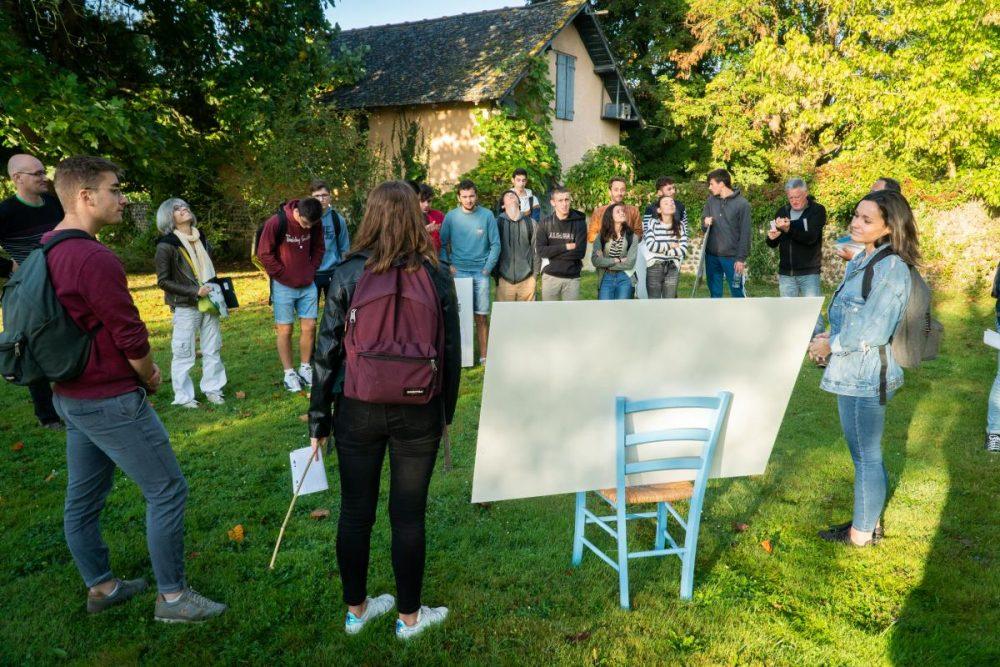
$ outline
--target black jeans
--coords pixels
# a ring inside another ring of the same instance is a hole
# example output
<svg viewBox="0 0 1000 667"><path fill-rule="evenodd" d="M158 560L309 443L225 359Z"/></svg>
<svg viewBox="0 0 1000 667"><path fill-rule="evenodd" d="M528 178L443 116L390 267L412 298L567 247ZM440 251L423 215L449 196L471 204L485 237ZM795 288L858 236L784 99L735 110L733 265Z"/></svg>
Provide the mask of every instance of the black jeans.
<svg viewBox="0 0 1000 667"><path fill-rule="evenodd" d="M44 380L37 383L28 385L34 408L35 415L41 424L46 424L60 421L60 418L55 409L53 403L53 395L50 384Z"/></svg>
<svg viewBox="0 0 1000 667"><path fill-rule="evenodd" d="M360 605L366 598L371 532L375 521L382 467L387 447L390 461L389 511L391 527L391 556L397 591L397 608L400 613L414 613L419 610L425 559L425 515L428 490L442 433L443 415L440 397L425 405L390 405L367 403L340 396L334 410L334 438L338 457L341 491L341 502L336 549L345 604Z"/></svg>
<svg viewBox="0 0 1000 667"><path fill-rule="evenodd" d="M646 279L647 294L649 299L676 298L679 275L679 268L677 263L670 261L657 261L647 268Z"/></svg>
<svg viewBox="0 0 1000 667"><path fill-rule="evenodd" d="M327 297L330 284L332 280L332 272L330 273L316 273L314 279L314 283L318 291L318 295L324 298Z"/></svg>

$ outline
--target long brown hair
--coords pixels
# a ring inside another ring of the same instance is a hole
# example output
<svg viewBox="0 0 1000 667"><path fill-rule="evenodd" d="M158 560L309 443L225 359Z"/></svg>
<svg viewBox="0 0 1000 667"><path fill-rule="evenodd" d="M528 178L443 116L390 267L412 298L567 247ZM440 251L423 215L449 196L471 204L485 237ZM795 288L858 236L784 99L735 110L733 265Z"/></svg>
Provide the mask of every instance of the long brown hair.
<svg viewBox="0 0 1000 667"><path fill-rule="evenodd" d="M606 243L614 237L615 224L613 218L614 210L620 207L625 208L625 203L616 203L608 206L605 211L602 217L600 232L602 243ZM627 219L622 224L622 236L626 236L626 231L631 229Z"/></svg>
<svg viewBox="0 0 1000 667"><path fill-rule="evenodd" d="M438 263L437 255L425 227L425 219L420 209L418 198L411 186L402 180L382 182L369 193L362 222L352 245L352 252L366 251L371 254L365 265L375 273L386 272L394 263L403 262L405 270L412 272L418 270L426 260L436 267Z"/></svg>
<svg viewBox="0 0 1000 667"><path fill-rule="evenodd" d="M884 221L891 231L887 239L894 251L903 261L912 266L920 266L920 256L918 235L912 210L906 199L901 193L888 189L869 193L861 200L874 202L879 208Z"/></svg>

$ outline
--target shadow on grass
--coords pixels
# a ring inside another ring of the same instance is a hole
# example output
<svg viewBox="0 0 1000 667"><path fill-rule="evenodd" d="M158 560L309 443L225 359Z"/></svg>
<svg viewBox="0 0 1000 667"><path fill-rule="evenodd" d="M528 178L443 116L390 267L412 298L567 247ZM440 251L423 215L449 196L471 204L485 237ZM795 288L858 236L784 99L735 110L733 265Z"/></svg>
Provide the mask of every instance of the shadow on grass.
<svg viewBox="0 0 1000 667"><path fill-rule="evenodd" d="M928 367L924 383L932 402L946 403L950 413L943 420L950 428L936 434L935 442L941 449L950 482L936 531L931 541L921 582L910 593L899 614L887 653L894 664L952 664L975 665L1000 664L1000 572L1000 519L996 508L1000 493L1000 459L983 451L986 398L995 370L992 363L983 363L985 353L981 348L979 323L991 323L993 317L969 299L962 315L968 326L951 326L946 341L951 368Z"/></svg>

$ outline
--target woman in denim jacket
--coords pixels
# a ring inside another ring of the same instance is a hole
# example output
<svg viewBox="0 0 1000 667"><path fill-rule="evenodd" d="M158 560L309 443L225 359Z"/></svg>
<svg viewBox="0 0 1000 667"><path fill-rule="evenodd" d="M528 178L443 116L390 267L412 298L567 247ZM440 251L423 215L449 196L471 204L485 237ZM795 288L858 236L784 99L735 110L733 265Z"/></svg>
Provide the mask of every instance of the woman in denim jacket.
<svg viewBox="0 0 1000 667"><path fill-rule="evenodd" d="M883 359L886 366L884 394L888 399L903 384L903 371L892 355L890 340L905 311L910 291L910 268L919 261L918 241L912 211L903 195L892 191L877 191L865 196L856 208L850 227L851 241L865 244L865 251L857 254L847 265L844 278L834 295L829 308L830 332L817 335L810 345L809 354L815 360L829 359L820 388L837 395L841 423L855 467L853 521L819 532L822 539L868 547L881 539L880 517L885 504L887 477L882 457L881 442L885 417L885 401L879 397ZM883 253L894 253L875 264L868 299L861 297L865 267Z"/></svg>

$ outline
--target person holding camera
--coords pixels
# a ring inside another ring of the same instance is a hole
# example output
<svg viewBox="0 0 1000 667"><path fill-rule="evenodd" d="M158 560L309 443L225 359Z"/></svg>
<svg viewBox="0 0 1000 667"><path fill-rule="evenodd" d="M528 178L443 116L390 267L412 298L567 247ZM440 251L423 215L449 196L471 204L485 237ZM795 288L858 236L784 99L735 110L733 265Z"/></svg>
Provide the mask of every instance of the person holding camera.
<svg viewBox="0 0 1000 667"><path fill-rule="evenodd" d="M779 257L778 283L780 297L822 296L821 281L823 231L827 218L826 209L809 194L807 185L802 178L792 178L784 185L788 203L779 208L767 234L766 242L769 247L778 249ZM814 329L813 336L825 330L825 323L821 312Z"/></svg>

